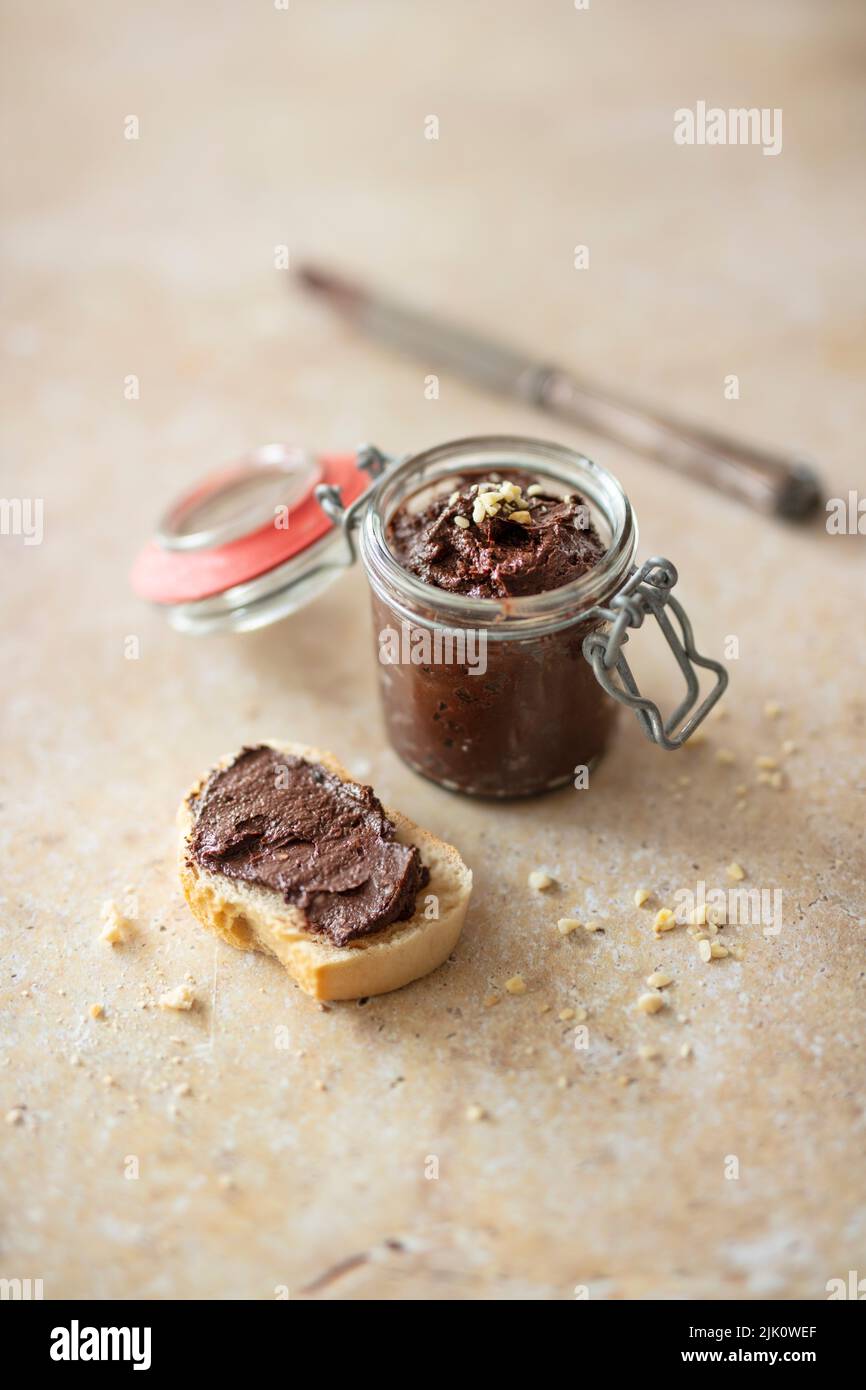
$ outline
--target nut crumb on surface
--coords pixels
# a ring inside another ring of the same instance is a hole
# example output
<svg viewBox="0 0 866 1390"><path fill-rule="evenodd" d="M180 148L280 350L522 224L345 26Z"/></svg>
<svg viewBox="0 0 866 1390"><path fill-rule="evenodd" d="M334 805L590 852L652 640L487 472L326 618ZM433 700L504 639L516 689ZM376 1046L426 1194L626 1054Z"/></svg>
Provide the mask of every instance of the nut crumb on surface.
<svg viewBox="0 0 866 1390"><path fill-rule="evenodd" d="M131 928L131 922L122 912L115 900L109 899L103 903L100 914L102 925L100 933L100 939L109 944L114 945L124 943Z"/></svg>
<svg viewBox="0 0 866 1390"><path fill-rule="evenodd" d="M772 719L776 719L781 715L783 707L777 701L767 701L764 706L764 713L767 718Z"/></svg>
<svg viewBox="0 0 866 1390"><path fill-rule="evenodd" d="M465 1111L465 1118L471 1122L478 1122L485 1118L485 1112L482 1106L475 1104L470 1104Z"/></svg>
<svg viewBox="0 0 866 1390"><path fill-rule="evenodd" d="M595 920L591 920L584 923L584 929L586 932L593 933L603 930L601 921Z"/></svg>
<svg viewBox="0 0 866 1390"><path fill-rule="evenodd" d="M162 1009L180 1011L190 1011L197 1000L193 990L186 984L182 984L166 992L158 1000L158 1006Z"/></svg>
<svg viewBox="0 0 866 1390"><path fill-rule="evenodd" d="M661 1055L661 1050L656 1044L642 1044L638 1049L638 1055L644 1060L650 1061L658 1059Z"/></svg>
<svg viewBox="0 0 866 1390"><path fill-rule="evenodd" d="M9 1110L5 1115L5 1122L10 1125L15 1126L19 1126L23 1124L25 1119L25 1108L22 1106L16 1106Z"/></svg>
<svg viewBox="0 0 866 1390"><path fill-rule="evenodd" d="M727 866L726 872L729 878L733 881L742 881L746 876L746 872L738 862L733 862Z"/></svg>
<svg viewBox="0 0 866 1390"><path fill-rule="evenodd" d="M633 897L634 905L639 908L643 906L652 896L652 891L646 888L638 888L634 893Z"/></svg>
<svg viewBox="0 0 866 1390"><path fill-rule="evenodd" d="M691 1057L693 1054L693 1048L690 1042L687 1041L682 1043L679 1050L680 1057L684 1059Z"/></svg>
<svg viewBox="0 0 866 1390"><path fill-rule="evenodd" d="M660 989L672 983L672 977L664 971L655 971L646 978L646 984L652 988Z"/></svg>
<svg viewBox="0 0 866 1390"><path fill-rule="evenodd" d="M560 1010L558 1014L558 1019L561 1021L568 1021L574 1019L575 1015L575 1009L567 1007Z"/></svg>
<svg viewBox="0 0 866 1390"><path fill-rule="evenodd" d="M96 1019L104 1018L104 1006L99 1003L94 1003L89 1006L89 1013L91 1018Z"/></svg>
<svg viewBox="0 0 866 1390"><path fill-rule="evenodd" d="M636 1002L636 1007L641 1013L653 1014L658 1012L665 1007L665 1002L661 994L648 992L640 995Z"/></svg>
<svg viewBox="0 0 866 1390"><path fill-rule="evenodd" d="M540 869L534 869L528 875L528 884L530 888L536 891L547 891L556 884L554 879L547 871Z"/></svg>
<svg viewBox="0 0 866 1390"><path fill-rule="evenodd" d="M716 753L716 761L721 765L733 765L736 761L735 755L730 749L724 748L719 748Z"/></svg>
<svg viewBox="0 0 866 1390"><path fill-rule="evenodd" d="M557 923L557 929L562 936L570 934L581 927L581 923L580 919L572 917L560 918Z"/></svg>
<svg viewBox="0 0 866 1390"><path fill-rule="evenodd" d="M526 990L526 985L522 975L518 974L506 980L504 988L509 994L516 995L523 994Z"/></svg>
<svg viewBox="0 0 866 1390"><path fill-rule="evenodd" d="M661 908L656 914L653 923L653 929L657 934L671 930L675 928L677 924L675 914L668 908Z"/></svg>

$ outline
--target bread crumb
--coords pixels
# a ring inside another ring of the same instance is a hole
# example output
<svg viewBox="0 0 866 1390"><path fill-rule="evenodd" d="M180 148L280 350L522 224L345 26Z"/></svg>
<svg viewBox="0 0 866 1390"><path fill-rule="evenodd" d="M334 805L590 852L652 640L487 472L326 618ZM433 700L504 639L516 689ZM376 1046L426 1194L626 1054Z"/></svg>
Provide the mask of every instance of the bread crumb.
<svg viewBox="0 0 866 1390"><path fill-rule="evenodd" d="M90 1017L94 1019L100 1019L104 1017L104 1008L102 1004L98 1003L90 1004L89 1011Z"/></svg>
<svg viewBox="0 0 866 1390"><path fill-rule="evenodd" d="M726 872L730 880L737 882L742 881L746 876L746 872L738 862L733 862L727 866Z"/></svg>
<svg viewBox="0 0 866 1390"><path fill-rule="evenodd" d="M672 983L672 977L663 971L655 971L646 978L646 984L652 988L660 989Z"/></svg>
<svg viewBox="0 0 866 1390"><path fill-rule="evenodd" d="M652 891L646 888L640 888L634 891L633 899L635 907L640 908L652 897Z"/></svg>
<svg viewBox="0 0 866 1390"><path fill-rule="evenodd" d="M560 918L557 923L557 928L560 934L564 936L570 934L574 931L580 928L581 924L580 919L569 917L567 918Z"/></svg>
<svg viewBox="0 0 866 1390"><path fill-rule="evenodd" d="M544 870L536 869L530 872L528 876L528 884L531 889L541 892L549 890L554 885L555 881L553 877Z"/></svg>
<svg viewBox="0 0 866 1390"><path fill-rule="evenodd" d="M181 984L160 996L158 1006L162 1009L180 1011L190 1011L196 1001L194 991L186 984Z"/></svg>
<svg viewBox="0 0 866 1390"><path fill-rule="evenodd" d="M516 995L523 994L526 990L526 985L522 975L519 974L512 977L505 982L505 989L509 994Z"/></svg>
<svg viewBox="0 0 866 1390"><path fill-rule="evenodd" d="M641 994L636 1002L636 1007L640 1012L650 1014L656 1013L666 1006L663 998L659 993L648 993Z"/></svg>
<svg viewBox="0 0 866 1390"><path fill-rule="evenodd" d="M677 925L675 915L669 908L662 908L657 913L653 922L653 929L657 934L663 932L674 929Z"/></svg>
<svg viewBox="0 0 866 1390"><path fill-rule="evenodd" d="M475 1104L470 1104L465 1111L465 1118L471 1122L478 1122L485 1118L485 1112L482 1106Z"/></svg>

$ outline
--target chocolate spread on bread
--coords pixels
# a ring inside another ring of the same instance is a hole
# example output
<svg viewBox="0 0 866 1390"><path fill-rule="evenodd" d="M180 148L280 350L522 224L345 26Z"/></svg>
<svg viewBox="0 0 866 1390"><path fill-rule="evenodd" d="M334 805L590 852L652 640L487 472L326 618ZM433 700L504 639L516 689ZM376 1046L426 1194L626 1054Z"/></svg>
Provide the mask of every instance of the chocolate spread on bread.
<svg viewBox="0 0 866 1390"><path fill-rule="evenodd" d="M435 499L416 512L404 503L391 520L388 532L389 546L403 567L434 587L476 598L503 598L544 592L571 583L597 565L606 550L589 518L586 504L575 494L560 498L528 475L510 470L498 479L521 490L517 497L501 498L495 483L482 484L482 493L497 498L484 518L476 522L472 517L479 494L479 484L460 479L448 499Z"/></svg>
<svg viewBox="0 0 866 1390"><path fill-rule="evenodd" d="M188 849L189 858L203 869L279 892L287 904L303 909L310 929L327 936L338 947L414 915L416 893L430 880L417 848L396 841L394 826L370 787L344 781L321 766L264 745L244 749L227 768L214 772L190 802L195 822Z"/></svg>

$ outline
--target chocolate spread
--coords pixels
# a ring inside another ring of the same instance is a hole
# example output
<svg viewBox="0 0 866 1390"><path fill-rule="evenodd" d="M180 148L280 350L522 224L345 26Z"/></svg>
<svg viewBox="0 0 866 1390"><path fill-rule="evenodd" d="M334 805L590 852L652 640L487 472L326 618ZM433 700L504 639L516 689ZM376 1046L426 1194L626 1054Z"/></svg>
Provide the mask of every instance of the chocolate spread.
<svg viewBox="0 0 866 1390"><path fill-rule="evenodd" d="M390 521L388 540L394 555L406 569L428 583L444 590L480 598L498 598L540 593L570 583L595 566L606 551L589 517L584 501L574 493L563 499L545 489L519 498L517 510L500 505L498 511L477 523L472 520L473 505L478 496L478 485L462 480L447 499L432 500L420 511L412 511L404 504ZM525 474L510 472L497 476L523 489L544 487ZM514 515L528 515L525 522L511 520ZM461 527L460 519L470 522Z"/></svg>
<svg viewBox="0 0 866 1390"><path fill-rule="evenodd" d="M583 639L598 623L575 616L574 620L532 637L509 637L495 622L482 630L486 637L486 668L433 659L379 665L386 722L392 743L410 767L446 787L478 796L509 797L531 795L574 780L579 786L578 770L591 766L606 748L618 708L603 692L582 652ZM509 598L556 589L577 579L601 563L606 549L579 494L556 495L549 482L504 467L492 477L476 474L451 483L452 491L432 500L420 493L409 497L392 516L387 533L393 555L406 570L436 589L478 598L499 599L506 618ZM389 604L386 594L373 593L374 624L381 644L381 634L402 629L403 613ZM428 606L412 600L414 614L427 625L448 624L431 596Z"/></svg>
<svg viewBox="0 0 866 1390"><path fill-rule="evenodd" d="M322 767L267 746L244 748L228 768L214 772L191 802L195 822L188 853L204 869L277 891L291 905L302 909L311 930L325 934L337 947L414 915L416 894L430 879L417 848L396 841L395 828L370 787L342 780Z"/></svg>

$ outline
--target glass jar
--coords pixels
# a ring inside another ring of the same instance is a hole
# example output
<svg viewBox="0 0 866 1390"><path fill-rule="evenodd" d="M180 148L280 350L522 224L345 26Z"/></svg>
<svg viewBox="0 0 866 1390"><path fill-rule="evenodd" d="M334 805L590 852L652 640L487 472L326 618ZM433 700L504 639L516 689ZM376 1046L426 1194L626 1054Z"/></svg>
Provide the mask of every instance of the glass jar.
<svg viewBox="0 0 866 1390"><path fill-rule="evenodd" d="M598 683L582 651L585 638L603 624L591 611L616 595L632 567L638 534L629 501L615 479L588 459L564 447L531 440L493 437L450 442L403 461L385 474L365 512L360 532L360 551L372 592L373 619L385 722L392 745L412 769L452 790L487 797L517 797L535 794L564 784L592 766L606 748L618 710ZM451 492L454 477L482 480L515 469L545 480L554 492L581 494L607 550L600 564L572 583L543 593L503 599L466 597L428 585L400 565L386 540L389 522L399 508L419 493Z"/></svg>

